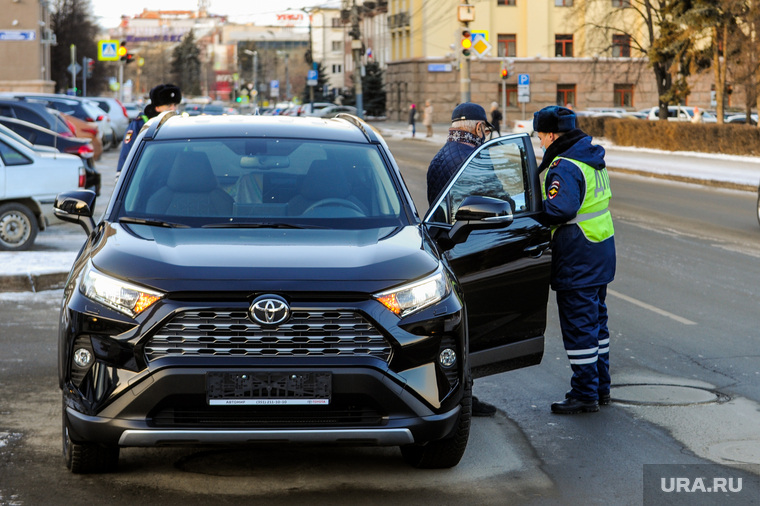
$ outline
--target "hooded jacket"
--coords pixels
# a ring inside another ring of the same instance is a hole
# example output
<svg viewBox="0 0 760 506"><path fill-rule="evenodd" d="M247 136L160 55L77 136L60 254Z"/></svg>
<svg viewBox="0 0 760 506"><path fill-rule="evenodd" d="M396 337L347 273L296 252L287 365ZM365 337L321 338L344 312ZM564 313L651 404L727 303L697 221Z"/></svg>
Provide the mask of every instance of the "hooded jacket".
<svg viewBox="0 0 760 506"><path fill-rule="evenodd" d="M601 171L606 168L604 147L591 144L592 138L577 128L556 139L548 148L539 167L540 172L548 168L545 180L545 193L548 197L544 201L544 211L539 220L546 225L560 225L554 234L552 241L552 261L551 286L555 291L576 289L609 284L614 279L616 264L616 257L614 235L600 242L591 242L584 235L580 227L566 223L575 218L586 194L586 181L580 168L573 163L562 158L579 161Z"/></svg>

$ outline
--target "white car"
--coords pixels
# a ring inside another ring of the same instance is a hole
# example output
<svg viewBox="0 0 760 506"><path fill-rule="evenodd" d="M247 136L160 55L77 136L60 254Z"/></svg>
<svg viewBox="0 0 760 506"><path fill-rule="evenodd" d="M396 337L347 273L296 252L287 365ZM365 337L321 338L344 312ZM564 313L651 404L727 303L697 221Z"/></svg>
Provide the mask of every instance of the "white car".
<svg viewBox="0 0 760 506"><path fill-rule="evenodd" d="M92 97L92 100L102 109L107 113L111 121L111 126L114 132L115 141L119 143L123 139L130 121L126 107L117 99L112 97Z"/></svg>
<svg viewBox="0 0 760 506"><path fill-rule="evenodd" d="M668 121L674 121L691 122L694 116L695 107L685 106L677 105L679 106L668 106ZM702 123L716 123L717 119L714 115L705 110L702 110ZM659 107L654 107L649 110L648 117L649 120L659 120Z"/></svg>
<svg viewBox="0 0 760 506"><path fill-rule="evenodd" d="M58 193L85 187L86 173L82 158L68 154L38 151L29 143L0 131L0 251L18 251L30 249L39 231L47 228L49 220L53 219L53 204Z"/></svg>

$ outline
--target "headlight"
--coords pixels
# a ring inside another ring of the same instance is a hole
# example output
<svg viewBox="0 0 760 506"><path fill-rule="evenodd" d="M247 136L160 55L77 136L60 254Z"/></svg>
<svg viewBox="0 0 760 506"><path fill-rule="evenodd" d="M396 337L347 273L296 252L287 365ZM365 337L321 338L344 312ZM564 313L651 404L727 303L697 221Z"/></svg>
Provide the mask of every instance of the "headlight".
<svg viewBox="0 0 760 506"><path fill-rule="evenodd" d="M375 294L374 297L399 317L405 317L438 302L448 295L451 290L451 285L442 267L440 267L435 273L428 277L383 293Z"/></svg>
<svg viewBox="0 0 760 506"><path fill-rule="evenodd" d="M99 302L118 311L133 317L139 314L161 298L163 294L145 289L136 285L102 274L91 266L85 274L79 289L86 297Z"/></svg>

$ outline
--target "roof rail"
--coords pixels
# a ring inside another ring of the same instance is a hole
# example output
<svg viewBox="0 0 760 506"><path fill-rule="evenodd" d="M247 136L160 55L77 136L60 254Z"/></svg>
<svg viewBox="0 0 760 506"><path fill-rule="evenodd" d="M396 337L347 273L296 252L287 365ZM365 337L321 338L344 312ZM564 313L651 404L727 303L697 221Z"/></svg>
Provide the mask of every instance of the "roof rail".
<svg viewBox="0 0 760 506"><path fill-rule="evenodd" d="M378 142L378 138L371 126L358 117L354 115L346 113L340 113L335 116L336 119L341 119L349 122L355 126L362 131L369 142Z"/></svg>

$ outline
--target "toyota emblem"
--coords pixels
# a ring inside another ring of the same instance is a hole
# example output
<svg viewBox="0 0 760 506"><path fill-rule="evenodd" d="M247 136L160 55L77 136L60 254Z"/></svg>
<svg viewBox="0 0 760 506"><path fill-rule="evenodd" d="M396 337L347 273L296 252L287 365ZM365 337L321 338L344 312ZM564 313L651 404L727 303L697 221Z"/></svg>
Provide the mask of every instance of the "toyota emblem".
<svg viewBox="0 0 760 506"><path fill-rule="evenodd" d="M249 316L254 322L264 326L276 326L286 321L290 316L290 309L286 300L281 297L273 295L265 295L257 298L253 301L249 309Z"/></svg>

